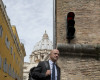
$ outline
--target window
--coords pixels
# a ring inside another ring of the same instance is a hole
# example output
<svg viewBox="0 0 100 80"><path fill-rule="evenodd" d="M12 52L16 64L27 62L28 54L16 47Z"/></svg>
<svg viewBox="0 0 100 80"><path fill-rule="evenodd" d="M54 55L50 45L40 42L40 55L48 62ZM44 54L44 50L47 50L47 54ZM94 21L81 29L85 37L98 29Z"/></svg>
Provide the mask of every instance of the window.
<svg viewBox="0 0 100 80"><path fill-rule="evenodd" d="M11 67L11 77L13 77L13 69Z"/></svg>
<svg viewBox="0 0 100 80"><path fill-rule="evenodd" d="M20 51L20 49L17 39L16 35L14 35L15 41L16 44L19 51Z"/></svg>
<svg viewBox="0 0 100 80"><path fill-rule="evenodd" d="M7 59L6 58L4 59L3 68L4 72L7 72L8 65L7 64Z"/></svg>
<svg viewBox="0 0 100 80"><path fill-rule="evenodd" d="M5 42L8 49L9 49L10 45L10 43L7 36L6 35Z"/></svg>
<svg viewBox="0 0 100 80"><path fill-rule="evenodd" d="M2 66L2 59L0 55L0 70Z"/></svg>
<svg viewBox="0 0 100 80"><path fill-rule="evenodd" d="M38 59L38 55L37 54L36 59Z"/></svg>
<svg viewBox="0 0 100 80"><path fill-rule="evenodd" d="M2 37L3 31L1 24L0 27L0 37Z"/></svg>
<svg viewBox="0 0 100 80"><path fill-rule="evenodd" d="M11 75L11 63L9 66L9 75Z"/></svg>
<svg viewBox="0 0 100 80"><path fill-rule="evenodd" d="M44 58L44 55L41 55L42 59Z"/></svg>
<svg viewBox="0 0 100 80"><path fill-rule="evenodd" d="M11 47L11 55L13 52L13 47Z"/></svg>
<svg viewBox="0 0 100 80"><path fill-rule="evenodd" d="M28 77L24 76L23 79L26 79Z"/></svg>
<svg viewBox="0 0 100 80"><path fill-rule="evenodd" d="M14 67L12 70L12 76L14 79Z"/></svg>

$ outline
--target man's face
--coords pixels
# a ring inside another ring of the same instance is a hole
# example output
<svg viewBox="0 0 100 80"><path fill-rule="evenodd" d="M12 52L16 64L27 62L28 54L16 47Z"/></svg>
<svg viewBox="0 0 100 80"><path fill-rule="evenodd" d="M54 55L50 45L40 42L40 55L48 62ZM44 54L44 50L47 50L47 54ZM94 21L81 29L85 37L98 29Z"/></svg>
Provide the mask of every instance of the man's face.
<svg viewBox="0 0 100 80"><path fill-rule="evenodd" d="M56 49L55 49L51 51L50 56L51 60L55 62L58 60L59 56L59 51Z"/></svg>

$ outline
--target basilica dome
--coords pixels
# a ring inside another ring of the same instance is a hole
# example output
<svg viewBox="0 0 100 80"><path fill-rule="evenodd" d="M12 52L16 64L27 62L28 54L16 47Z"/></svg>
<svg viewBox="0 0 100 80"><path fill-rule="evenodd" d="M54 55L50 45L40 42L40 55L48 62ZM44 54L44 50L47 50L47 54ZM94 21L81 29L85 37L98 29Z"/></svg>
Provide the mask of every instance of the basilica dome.
<svg viewBox="0 0 100 80"><path fill-rule="evenodd" d="M46 34L46 30L45 33L43 35L42 39L38 42L36 44L34 47L34 48L30 56L30 63L35 63L40 61L44 61L44 60L48 59L49 55L49 54L53 48L53 45L51 40L50 42L47 32Z"/></svg>
<svg viewBox="0 0 100 80"><path fill-rule="evenodd" d="M41 40L37 43L36 44L34 47L34 48L29 58L30 58L30 62L28 63L24 63L24 76L27 76L26 80L29 80L27 79L28 77L29 72L32 67L36 67L40 61L45 61L49 60L49 55L52 49L53 49L53 45L51 40L50 42L47 32L46 34L46 30L45 33L43 35Z"/></svg>
<svg viewBox="0 0 100 80"><path fill-rule="evenodd" d="M53 45L51 41L50 42L47 32L46 34L46 30L42 38L43 39L39 41L34 47L33 51L42 50L44 49L51 50L53 49Z"/></svg>

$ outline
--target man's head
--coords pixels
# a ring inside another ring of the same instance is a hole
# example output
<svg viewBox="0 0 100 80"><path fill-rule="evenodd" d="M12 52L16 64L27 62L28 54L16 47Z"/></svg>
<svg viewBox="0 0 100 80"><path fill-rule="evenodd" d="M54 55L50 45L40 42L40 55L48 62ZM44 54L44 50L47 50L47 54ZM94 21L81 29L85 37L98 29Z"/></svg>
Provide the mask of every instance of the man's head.
<svg viewBox="0 0 100 80"><path fill-rule="evenodd" d="M59 54L59 50L55 49L53 49L50 53L50 59L54 62L56 62L58 60Z"/></svg>

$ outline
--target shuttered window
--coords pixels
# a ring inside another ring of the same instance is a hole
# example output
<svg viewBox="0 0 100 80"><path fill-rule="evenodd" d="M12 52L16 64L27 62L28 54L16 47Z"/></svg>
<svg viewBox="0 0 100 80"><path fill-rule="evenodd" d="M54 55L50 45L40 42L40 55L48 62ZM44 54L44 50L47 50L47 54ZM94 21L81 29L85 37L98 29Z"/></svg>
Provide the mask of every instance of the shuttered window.
<svg viewBox="0 0 100 80"><path fill-rule="evenodd" d="M11 55L13 52L13 47L11 47Z"/></svg>
<svg viewBox="0 0 100 80"><path fill-rule="evenodd" d="M0 36L1 38L3 34L3 30L1 24L0 26Z"/></svg>
<svg viewBox="0 0 100 80"><path fill-rule="evenodd" d="M9 74L11 77L11 63L9 66Z"/></svg>
<svg viewBox="0 0 100 80"><path fill-rule="evenodd" d="M9 49L10 45L10 43L7 36L5 38L5 43L8 49Z"/></svg>
<svg viewBox="0 0 100 80"><path fill-rule="evenodd" d="M7 72L8 65L7 64L7 59L5 57L3 64L3 68L4 72Z"/></svg>

